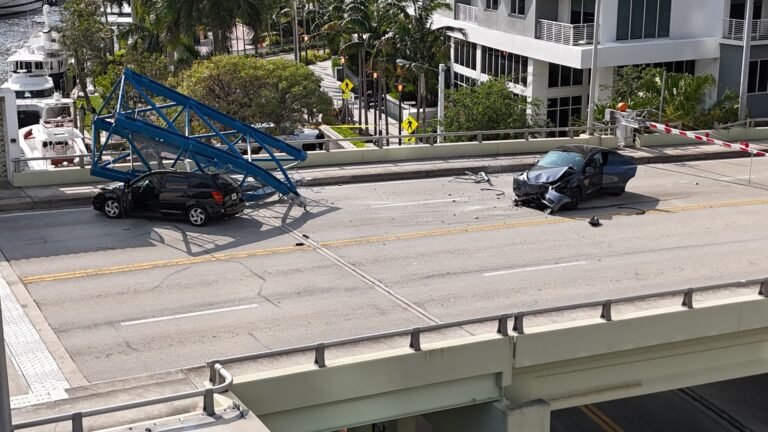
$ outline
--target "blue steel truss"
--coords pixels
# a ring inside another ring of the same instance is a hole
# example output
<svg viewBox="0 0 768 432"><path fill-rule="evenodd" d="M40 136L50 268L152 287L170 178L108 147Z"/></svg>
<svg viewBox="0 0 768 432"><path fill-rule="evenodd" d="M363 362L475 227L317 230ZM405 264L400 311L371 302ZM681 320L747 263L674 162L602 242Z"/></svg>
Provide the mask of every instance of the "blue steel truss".
<svg viewBox="0 0 768 432"><path fill-rule="evenodd" d="M247 200L254 201L276 192L292 200L304 203L296 187L286 170L289 166L306 160L306 152L149 78L126 68L93 121L92 175L110 180L127 181L154 169L169 168L200 172L220 172L229 174L240 181ZM238 147L249 150L249 157L244 157Z"/></svg>

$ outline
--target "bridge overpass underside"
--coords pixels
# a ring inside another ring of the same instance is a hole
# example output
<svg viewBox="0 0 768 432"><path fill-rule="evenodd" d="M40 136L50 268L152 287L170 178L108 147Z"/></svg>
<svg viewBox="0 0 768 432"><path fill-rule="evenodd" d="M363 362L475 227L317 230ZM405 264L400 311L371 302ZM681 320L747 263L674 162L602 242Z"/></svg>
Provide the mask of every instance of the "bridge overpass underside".
<svg viewBox="0 0 768 432"><path fill-rule="evenodd" d="M422 351L414 351L407 348L330 361L325 369L311 365L237 377L231 393L273 432L327 431L420 416L440 431L466 431L467 421L478 431L548 431L550 410L641 395L747 376L768 373L768 299L756 295L697 304L695 309L676 307L624 314L608 322L599 319L527 328L526 333L507 336L488 334L424 345Z"/></svg>

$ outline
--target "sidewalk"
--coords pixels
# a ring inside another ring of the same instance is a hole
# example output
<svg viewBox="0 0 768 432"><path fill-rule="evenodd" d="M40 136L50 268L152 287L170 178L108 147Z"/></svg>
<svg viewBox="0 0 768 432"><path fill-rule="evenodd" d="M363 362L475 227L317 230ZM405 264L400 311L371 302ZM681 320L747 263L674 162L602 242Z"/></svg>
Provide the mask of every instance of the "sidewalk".
<svg viewBox="0 0 768 432"><path fill-rule="evenodd" d="M343 99L339 81L337 81L331 69L331 60L327 60L308 66L321 80L321 89L333 99L335 107L341 105ZM390 134L395 135L398 130L398 121L385 117L383 111L380 116L382 123L380 127L382 134L386 134L385 121L389 124ZM367 108L368 116L368 130L372 135L374 131L374 119L375 111ZM354 100L350 99L349 106L350 110L353 110L355 119L359 124L358 113L358 105L359 101L356 97ZM365 113L361 119L365 121Z"/></svg>
<svg viewBox="0 0 768 432"><path fill-rule="evenodd" d="M303 180L300 186L318 186L342 184L387 181L464 175L466 171L476 172L483 171L489 174L520 172L531 166L540 154L528 154L493 157L485 157L399 161L385 163L348 165L304 168L296 168ZM92 196L98 191L98 184L41 187L14 188L6 182L0 182L0 212L32 210L85 206L90 205ZM672 163L703 160L749 157L748 153L728 149L709 144L692 144L649 148L624 148L621 152L634 158L640 164Z"/></svg>

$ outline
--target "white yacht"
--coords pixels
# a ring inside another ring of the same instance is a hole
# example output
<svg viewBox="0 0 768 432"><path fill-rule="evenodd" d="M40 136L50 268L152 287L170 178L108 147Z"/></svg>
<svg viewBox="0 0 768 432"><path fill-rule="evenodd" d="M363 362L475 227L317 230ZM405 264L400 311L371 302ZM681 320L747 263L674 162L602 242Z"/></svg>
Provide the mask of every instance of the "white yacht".
<svg viewBox="0 0 768 432"><path fill-rule="evenodd" d="M50 76L53 81L56 90L63 92L70 90L63 84L66 78L68 66L68 58L57 42L58 34L51 29L48 16L48 6L44 6L43 10L45 25L43 30L29 40L26 45L10 56L7 60L8 70L15 72L25 71L36 74L42 74Z"/></svg>
<svg viewBox="0 0 768 432"><path fill-rule="evenodd" d="M25 72L12 72L7 82L2 85L3 88L8 88L15 92L18 122L19 128L37 124L43 116L43 112L46 102L53 101L55 90L53 82L50 77L40 74Z"/></svg>
<svg viewBox="0 0 768 432"><path fill-rule="evenodd" d="M74 118L73 101L69 99L62 99L58 95L52 99L44 101L42 113L39 123L31 126L20 128L19 133L19 144L21 148L21 153L26 157L53 157L52 159L26 162L28 169L38 170L43 169L75 166L79 161L75 155L89 154L82 135L74 126Z"/></svg>
<svg viewBox="0 0 768 432"><path fill-rule="evenodd" d="M44 0L0 0L0 16L19 14L35 10L40 8L44 5Z"/></svg>

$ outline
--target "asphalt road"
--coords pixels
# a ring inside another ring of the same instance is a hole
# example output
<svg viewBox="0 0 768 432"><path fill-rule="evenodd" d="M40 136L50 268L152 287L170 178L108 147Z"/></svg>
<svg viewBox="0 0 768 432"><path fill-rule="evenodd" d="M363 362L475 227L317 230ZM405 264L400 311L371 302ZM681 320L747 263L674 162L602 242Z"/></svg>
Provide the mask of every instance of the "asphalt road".
<svg viewBox="0 0 768 432"><path fill-rule="evenodd" d="M69 355L88 381L94 382L201 364L208 359L454 319L767 276L763 264L768 261L768 233L760 227L768 214L768 160L755 158L750 185L747 181L750 159L641 167L622 198L606 197L583 202L582 210L551 215L512 206L512 175L494 176L491 185L455 178L304 189L311 202L308 213L283 203L270 203L249 210L245 216L197 229L181 221L154 219L110 220L89 209L0 216L0 249L28 290ZM597 214L604 225L593 229L585 221Z"/></svg>

